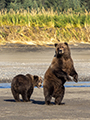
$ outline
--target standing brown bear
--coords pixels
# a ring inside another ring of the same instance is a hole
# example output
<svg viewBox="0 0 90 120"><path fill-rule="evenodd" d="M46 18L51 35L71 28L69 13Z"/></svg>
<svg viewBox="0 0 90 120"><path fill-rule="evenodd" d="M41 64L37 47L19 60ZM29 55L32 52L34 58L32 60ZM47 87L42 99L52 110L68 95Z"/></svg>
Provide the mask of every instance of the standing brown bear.
<svg viewBox="0 0 90 120"><path fill-rule="evenodd" d="M42 78L36 75L32 76L34 75L28 74L24 75L20 74L16 76L15 76L12 81L11 86L11 90L16 102L19 102L20 101L19 94L23 95L22 96L23 101L27 101L25 102L30 101L30 98L33 92L35 86L39 87L37 88L41 87L42 83Z"/></svg>
<svg viewBox="0 0 90 120"><path fill-rule="evenodd" d="M71 77L70 79L69 75L72 76L74 81L77 82L78 80L78 75L76 71L75 70L72 58L71 57L70 49L69 48L68 43L64 42L66 43L63 43L55 44L55 55L53 59L51 64L45 74L44 79L43 87L45 99L45 103L49 105L52 97L56 98L55 99L55 104L61 105L60 104L64 96L65 89L64 87L64 83L67 81L71 81Z"/></svg>

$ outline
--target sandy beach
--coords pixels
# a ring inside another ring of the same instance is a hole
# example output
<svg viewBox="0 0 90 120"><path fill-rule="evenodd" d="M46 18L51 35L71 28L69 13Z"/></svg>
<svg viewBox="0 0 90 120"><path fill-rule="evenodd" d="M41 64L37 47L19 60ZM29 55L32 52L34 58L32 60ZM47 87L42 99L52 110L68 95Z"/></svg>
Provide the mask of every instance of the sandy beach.
<svg viewBox="0 0 90 120"><path fill-rule="evenodd" d="M64 98L61 105L55 105L54 103L54 99L52 99L52 105L49 106L45 105L45 103L43 94L43 90L41 87L40 89L36 88L35 87L34 92L32 96L31 97L31 102L15 102L12 95L11 91L8 87L8 89L0 89L0 120L27 120L25 119L32 120L66 120L90 120L90 88L88 87L84 87L86 88L66 88L66 90Z"/></svg>

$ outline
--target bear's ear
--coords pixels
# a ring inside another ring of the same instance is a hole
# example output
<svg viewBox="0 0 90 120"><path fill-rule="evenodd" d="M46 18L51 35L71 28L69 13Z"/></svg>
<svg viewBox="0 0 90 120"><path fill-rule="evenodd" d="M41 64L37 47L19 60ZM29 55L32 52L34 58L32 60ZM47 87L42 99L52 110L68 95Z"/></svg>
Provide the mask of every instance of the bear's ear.
<svg viewBox="0 0 90 120"><path fill-rule="evenodd" d="M36 75L32 76L34 77L34 80L38 81L38 76Z"/></svg>
<svg viewBox="0 0 90 120"><path fill-rule="evenodd" d="M54 44L55 48L58 44L56 43Z"/></svg>
<svg viewBox="0 0 90 120"><path fill-rule="evenodd" d="M68 43L66 42L63 43L68 46Z"/></svg>

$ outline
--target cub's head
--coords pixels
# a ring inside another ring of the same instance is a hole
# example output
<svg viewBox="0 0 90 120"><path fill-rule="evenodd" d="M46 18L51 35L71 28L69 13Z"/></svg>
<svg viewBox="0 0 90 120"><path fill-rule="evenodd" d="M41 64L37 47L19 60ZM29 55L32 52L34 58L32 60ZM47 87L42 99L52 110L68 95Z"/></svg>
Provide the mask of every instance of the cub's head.
<svg viewBox="0 0 90 120"><path fill-rule="evenodd" d="M60 57L64 55L64 56L69 57L70 55L70 50L68 44L69 43L64 42L66 43L58 43L60 44L55 43L55 57L59 58Z"/></svg>
<svg viewBox="0 0 90 120"><path fill-rule="evenodd" d="M34 75L33 78L34 86L38 87L39 89L42 85L42 81L43 82L42 78L36 75Z"/></svg>

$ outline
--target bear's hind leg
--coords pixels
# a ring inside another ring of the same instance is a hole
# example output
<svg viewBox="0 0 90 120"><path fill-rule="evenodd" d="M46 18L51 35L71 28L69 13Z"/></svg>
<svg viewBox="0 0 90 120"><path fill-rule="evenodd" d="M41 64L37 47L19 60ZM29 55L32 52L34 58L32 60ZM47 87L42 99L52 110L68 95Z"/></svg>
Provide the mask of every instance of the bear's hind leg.
<svg viewBox="0 0 90 120"><path fill-rule="evenodd" d="M44 90L45 102L46 105L50 105L51 97L52 99L53 90L54 89L50 88L49 89L45 87L44 86Z"/></svg>
<svg viewBox="0 0 90 120"><path fill-rule="evenodd" d="M46 96L45 97L45 103L46 105L50 105L51 97L52 96L48 95Z"/></svg>
<svg viewBox="0 0 90 120"><path fill-rule="evenodd" d="M56 97L55 98L55 103L56 105L60 105L62 100L64 96L65 88L63 85L59 91L61 92L58 92Z"/></svg>
<svg viewBox="0 0 90 120"><path fill-rule="evenodd" d="M19 93L18 93L14 90L12 90L12 93L14 98L16 102L20 102Z"/></svg>
<svg viewBox="0 0 90 120"><path fill-rule="evenodd" d="M24 91L21 93L23 101L26 102L28 101L27 96L27 91Z"/></svg>

